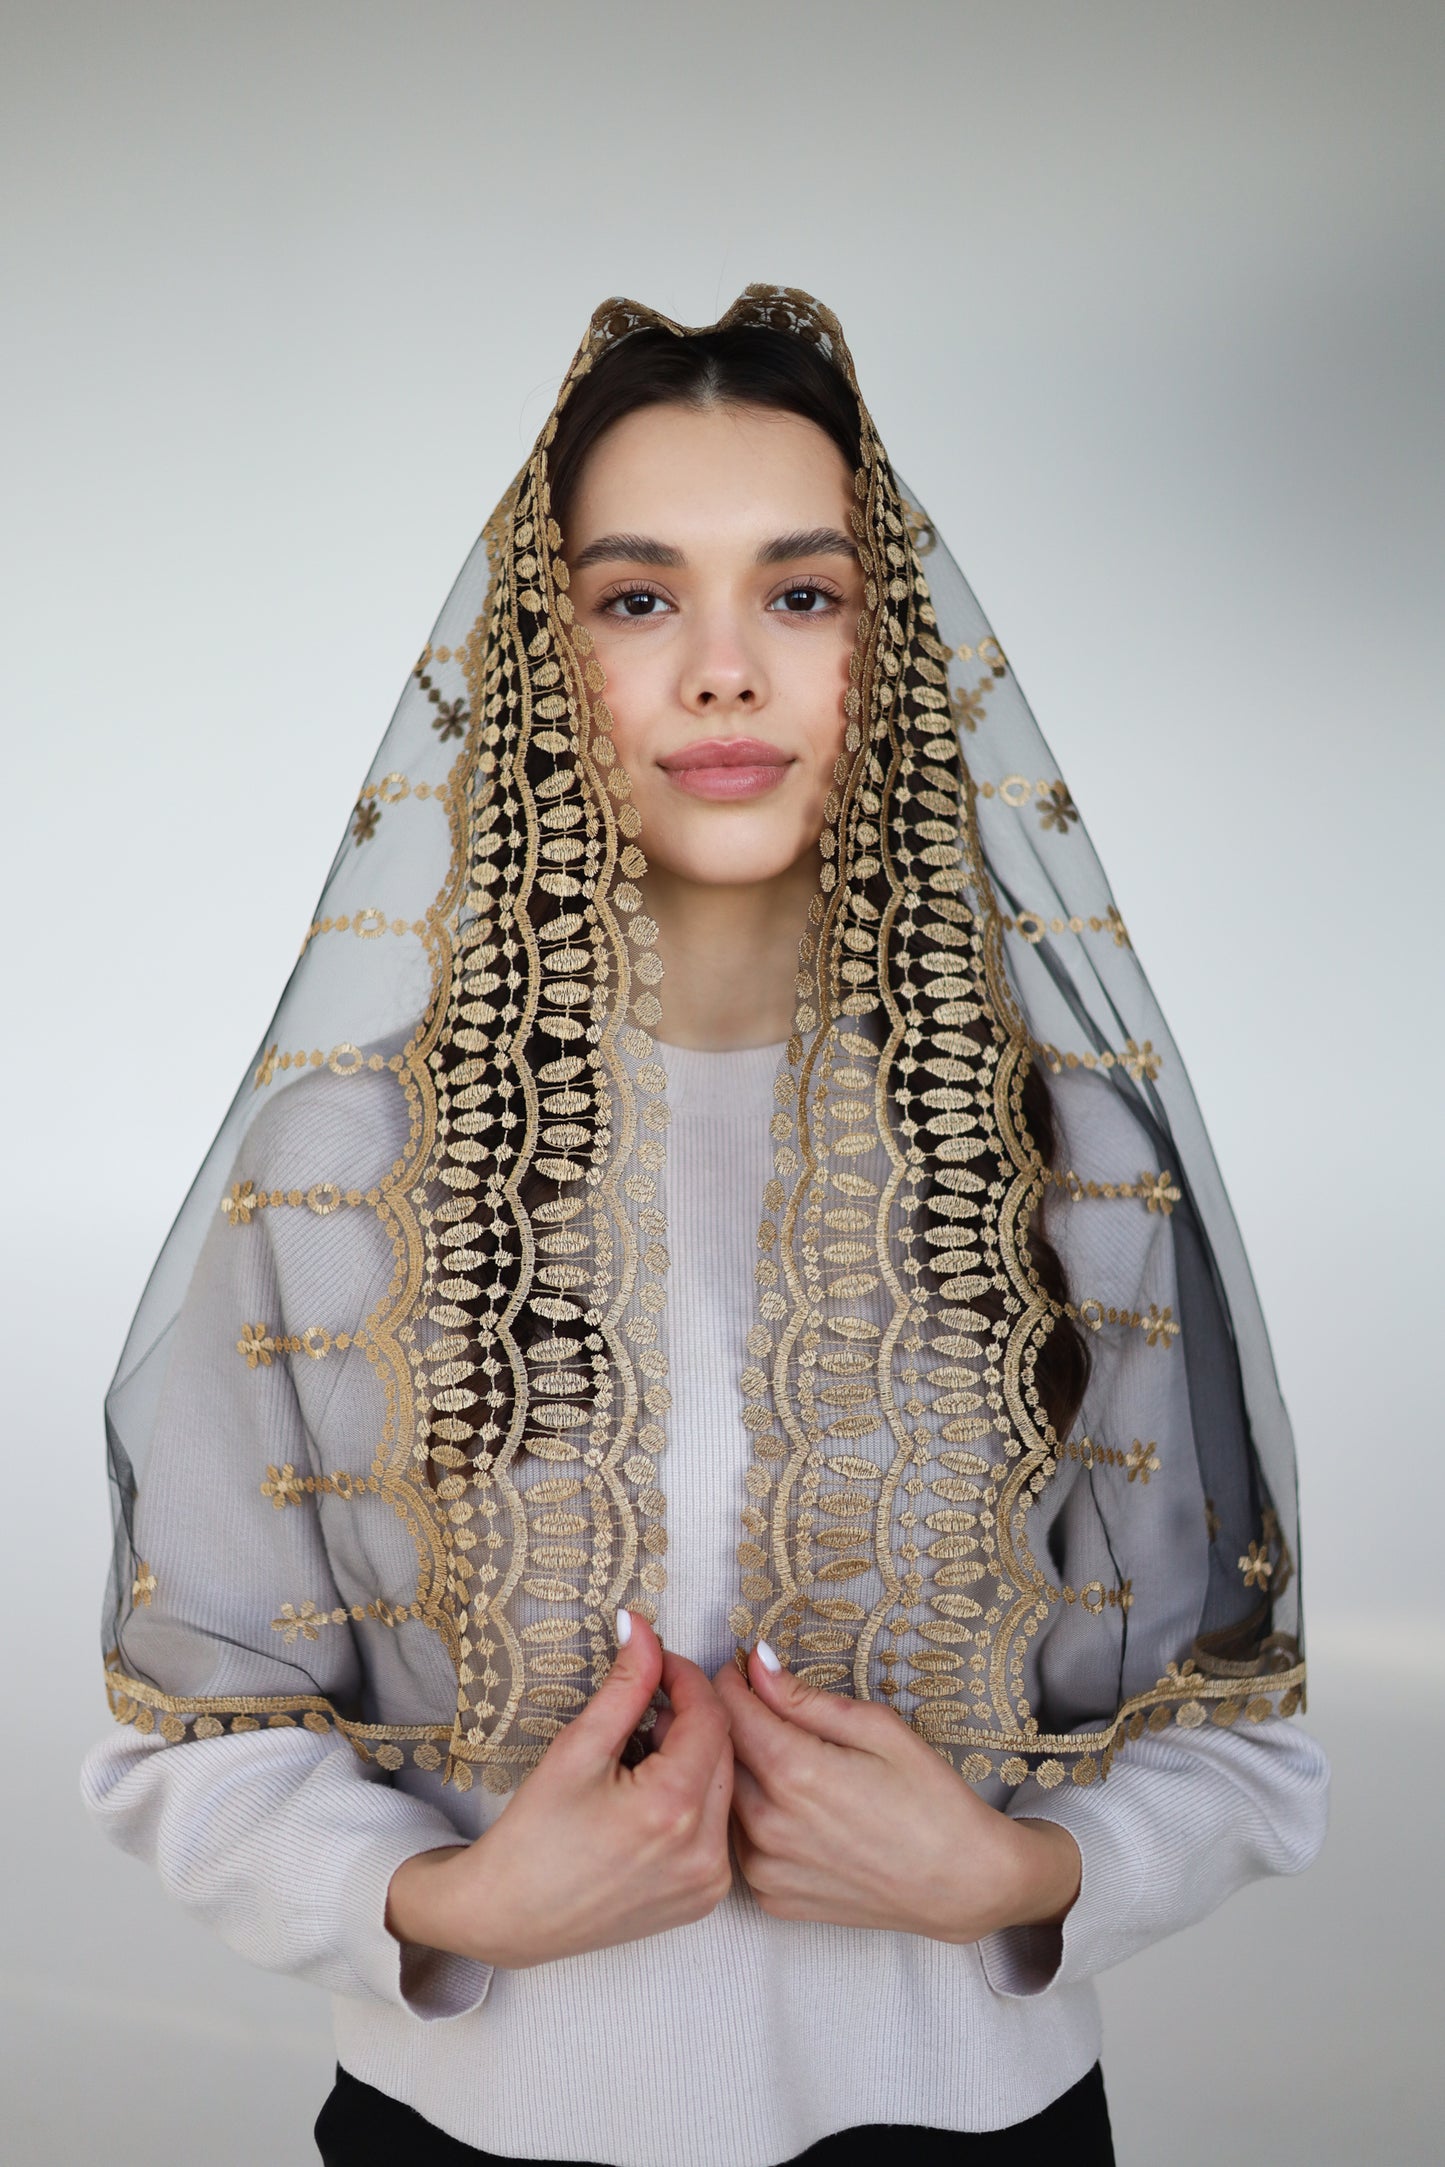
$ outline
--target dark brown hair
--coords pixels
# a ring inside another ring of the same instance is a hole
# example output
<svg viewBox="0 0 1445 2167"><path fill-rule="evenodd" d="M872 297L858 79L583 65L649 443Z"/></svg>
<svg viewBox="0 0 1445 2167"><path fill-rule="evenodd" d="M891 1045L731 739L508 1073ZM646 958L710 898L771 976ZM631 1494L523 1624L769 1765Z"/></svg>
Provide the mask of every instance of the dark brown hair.
<svg viewBox="0 0 1445 2167"><path fill-rule="evenodd" d="M845 376L816 346L803 339L762 326L737 326L683 336L652 328L635 331L608 349L592 370L575 385L559 415L556 434L547 454L552 514L565 531L567 511L587 455L605 430L628 415L657 404L752 405L795 414L814 423L835 443L852 473L860 462L859 403Z"/></svg>

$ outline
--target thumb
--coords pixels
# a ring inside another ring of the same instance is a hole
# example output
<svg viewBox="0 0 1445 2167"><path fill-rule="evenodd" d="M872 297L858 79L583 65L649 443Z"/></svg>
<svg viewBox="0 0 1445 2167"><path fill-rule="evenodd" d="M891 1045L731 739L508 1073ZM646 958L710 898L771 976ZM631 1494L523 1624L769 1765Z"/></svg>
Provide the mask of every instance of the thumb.
<svg viewBox="0 0 1445 2167"><path fill-rule="evenodd" d="M781 1663L767 1642L759 1640L748 1659L749 1681L755 1694L773 1712L811 1735L830 1743L857 1748L872 1748L877 1742L872 1728L880 1711L877 1705L834 1694L803 1682Z"/></svg>
<svg viewBox="0 0 1445 2167"><path fill-rule="evenodd" d="M617 1611L619 1650L608 1676L563 1734L586 1746L602 1759L616 1760L655 1694L662 1676L663 1660L661 1645L648 1622L636 1612Z"/></svg>

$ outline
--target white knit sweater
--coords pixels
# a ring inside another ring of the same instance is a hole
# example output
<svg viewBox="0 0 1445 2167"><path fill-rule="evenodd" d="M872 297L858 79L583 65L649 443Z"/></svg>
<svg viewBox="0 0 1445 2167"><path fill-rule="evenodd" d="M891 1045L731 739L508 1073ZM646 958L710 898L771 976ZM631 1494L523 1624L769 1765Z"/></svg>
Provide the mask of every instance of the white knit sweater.
<svg viewBox="0 0 1445 2167"><path fill-rule="evenodd" d="M331 1990L341 2062L463 2141L506 2156L610 2162L619 2167L772 2167L832 2131L867 2122L910 2122L963 2130L995 2129L1034 2114L1086 2072L1101 2048L1095 1973L1202 1916L1251 1878L1307 1866L1324 1838L1328 1770L1316 1743L1296 1725L1272 1719L1247 1731L1172 1729L1131 1744L1103 1785L1013 1792L1007 1810L1055 1820L1075 1835L1083 1860L1082 1890L1062 1931L1016 1929L964 1948L911 1935L769 1919L741 1881L707 1919L662 1935L516 1973L397 1946L383 1927L388 1879L405 1856L480 1833L508 1803L478 1786L462 1797L410 1766L389 1782L336 1739L269 1728L169 1747L119 1730L88 1755L82 1782L92 1812L120 1847L152 1860L169 1891L251 1960ZM736 1501L749 1450L736 1388L737 1350L753 1317L756 1201L769 1174L767 1121L778 1048L721 1054L664 1049L673 1114L667 1175L671 1244L668 1643L712 1672L730 1656ZM257 1269L255 1252L233 1244L206 1298L232 1315L269 1315L261 1289L227 1279ZM1090 1100L1069 1108L1071 1164L1086 1163ZM238 1366L199 1387L210 1421ZM345 1421L341 1386L326 1419ZM347 1215L360 1240L370 1215Z"/></svg>

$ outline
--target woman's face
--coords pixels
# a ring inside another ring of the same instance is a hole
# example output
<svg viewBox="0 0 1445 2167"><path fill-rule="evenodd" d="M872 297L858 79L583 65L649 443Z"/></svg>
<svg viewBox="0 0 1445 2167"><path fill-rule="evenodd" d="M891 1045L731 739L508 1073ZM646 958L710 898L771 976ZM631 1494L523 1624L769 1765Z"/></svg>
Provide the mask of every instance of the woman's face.
<svg viewBox="0 0 1445 2167"><path fill-rule="evenodd" d="M775 878L815 851L845 729L843 702L864 586L850 530L852 475L830 437L803 418L750 405L657 405L632 414L610 427L587 456L573 496L564 543L577 619L591 631L604 673L618 756L629 774L649 864L677 878L708 885L755 883Z"/></svg>

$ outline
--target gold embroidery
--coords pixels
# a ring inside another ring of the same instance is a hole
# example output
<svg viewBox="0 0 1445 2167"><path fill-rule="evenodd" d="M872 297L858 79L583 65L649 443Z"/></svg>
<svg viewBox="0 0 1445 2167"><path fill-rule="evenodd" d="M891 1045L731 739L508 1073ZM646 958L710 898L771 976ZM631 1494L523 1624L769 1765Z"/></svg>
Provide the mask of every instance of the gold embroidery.
<svg viewBox="0 0 1445 2167"><path fill-rule="evenodd" d="M953 718L966 732L973 733L984 716L984 703L989 687L986 680L981 680L977 686L969 690L959 689L954 692L949 704Z"/></svg>
<svg viewBox="0 0 1445 2167"><path fill-rule="evenodd" d="M1036 945L1047 935L1094 933L1109 933L1117 947L1132 946L1124 921L1112 903L1103 918L1096 916L1047 917L1030 910L1021 911L1014 916L1002 913L1000 921L1004 929L1017 932L1032 945Z"/></svg>
<svg viewBox="0 0 1445 2167"><path fill-rule="evenodd" d="M304 1206L316 1216L327 1216L343 1206L354 1208L365 1205L375 1209L380 1201L380 1192L374 1188L363 1192L355 1189L342 1190L334 1183L315 1184L304 1192L299 1189L258 1191L250 1180L234 1183L228 1195L221 1200L220 1209L231 1226L248 1226L254 1213L260 1210Z"/></svg>
<svg viewBox="0 0 1445 2167"><path fill-rule="evenodd" d="M1086 1467L1105 1466L1124 1469L1130 1482L1138 1481L1147 1488L1150 1476L1161 1471L1155 1443L1145 1444L1136 1439L1128 1453L1087 1438L1077 1441L1071 1440L1056 1447L1056 1456L1076 1461Z"/></svg>
<svg viewBox="0 0 1445 2167"><path fill-rule="evenodd" d="M312 923L303 939L299 953L304 954L311 942L319 936L334 932L350 932L360 939L375 939L389 933L397 937L409 935L421 938L427 933L426 920L407 921L399 917L390 920L384 911L372 906L356 912L326 917Z"/></svg>
<svg viewBox="0 0 1445 2167"><path fill-rule="evenodd" d="M1162 1058L1147 1038L1141 1047L1129 1039L1122 1054L1107 1050L1103 1052L1063 1053L1051 1045L1037 1043L1034 1048L1054 1074L1080 1066L1107 1071L1116 1066L1123 1068L1136 1083L1156 1080L1162 1065Z"/></svg>
<svg viewBox="0 0 1445 2167"><path fill-rule="evenodd" d="M150 1605L157 1586L156 1576L149 1565L143 1561L137 1567L132 1586L132 1602L138 1606L145 1607Z"/></svg>
<svg viewBox="0 0 1445 2167"><path fill-rule="evenodd" d="M1125 1461L1128 1473L1128 1479L1131 1483L1138 1479L1142 1487L1147 1487L1151 1476L1160 1471L1161 1464L1153 1443L1145 1444L1136 1439Z"/></svg>
<svg viewBox="0 0 1445 2167"><path fill-rule="evenodd" d="M413 783L405 774L394 770L376 781L365 785L359 795L358 810L369 809L380 813L380 805L392 805L411 799L422 802L434 799L445 806L449 803L449 784ZM455 702L450 704L465 713L465 703Z"/></svg>
<svg viewBox="0 0 1445 2167"><path fill-rule="evenodd" d="M301 1726L322 1737L335 1732L347 1739L361 1759L373 1759L386 1768L399 1767L408 1753L415 1765L434 1772L441 1767L450 1730L444 1725L373 1725L353 1722L340 1716L321 1695L186 1699L168 1695L122 1671L114 1651L106 1658L106 1687L114 1718L148 1733L158 1730L168 1743L180 1743L188 1734L201 1739L265 1727L286 1728ZM470 1771L457 1787L469 1788Z"/></svg>
<svg viewBox="0 0 1445 2167"><path fill-rule="evenodd" d="M325 1052L320 1049L281 1053L277 1044L269 1048L256 1072L255 1088L265 1087L272 1082L276 1073L293 1069L327 1069L332 1076L347 1077L364 1072L379 1073L386 1071L399 1075L404 1067L404 1056L364 1055L358 1047L348 1042L342 1042Z"/></svg>
<svg viewBox="0 0 1445 2167"><path fill-rule="evenodd" d="M1062 1587L1046 1585L1045 1592L1051 1600L1061 1599L1068 1605L1077 1604L1087 1615L1102 1616L1109 1607L1127 1611L1133 1603L1132 1582L1126 1579L1117 1586L1107 1587L1096 1579L1078 1590L1065 1583Z"/></svg>
<svg viewBox="0 0 1445 2167"><path fill-rule="evenodd" d="M261 1494L270 1498L278 1511L289 1505L300 1505L304 1497L310 1495L329 1495L348 1500L371 1493L380 1493L384 1485L377 1475L353 1475L340 1469L327 1476L299 1476L291 1462L279 1467L268 1465L267 1479L260 1484Z"/></svg>
<svg viewBox="0 0 1445 2167"><path fill-rule="evenodd" d="M405 1604L394 1606L377 1597L365 1603L322 1610L310 1599L296 1606L288 1602L281 1605L279 1615L272 1620L272 1627L289 1647L300 1637L309 1642L317 1641L322 1628L375 1620L390 1629L414 1619L428 1623L421 1606Z"/></svg>
<svg viewBox="0 0 1445 2167"><path fill-rule="evenodd" d="M1274 1565L1265 1547L1252 1540L1248 1546L1247 1554L1240 1557L1238 1563L1246 1586L1265 1588L1274 1570Z"/></svg>
<svg viewBox="0 0 1445 2167"><path fill-rule="evenodd" d="M1063 780L1040 778L1033 784L1023 775L1010 775L997 782L989 779L978 780L975 787L980 798L990 800L996 796L1013 809L1023 809L1036 799L1045 801L1055 800L1060 796L1072 802ZM1046 817L1049 807L1046 801L1040 808L1041 818Z"/></svg>
<svg viewBox="0 0 1445 2167"><path fill-rule="evenodd" d="M1057 1311L1081 1323L1091 1331L1099 1331L1105 1323L1144 1331L1147 1343L1151 1348L1163 1344L1167 1349L1180 1332L1180 1326L1173 1316L1172 1305L1166 1305L1162 1310L1152 1302L1144 1312L1120 1310L1091 1298L1078 1303L1069 1302L1049 1304Z"/></svg>
<svg viewBox="0 0 1445 2167"><path fill-rule="evenodd" d="M863 403L854 531L866 586L824 836L824 866L799 956L797 1009L779 1089L741 1397L750 1444L731 1623L741 1643L762 1629L813 1684L886 1699L968 1779L1091 1783L1144 1727L1250 1720L1297 1703L1304 1672L1294 1643L1273 1635L1248 1665L1192 1658L1123 1705L1103 1732L1044 1733L1024 1699L1028 1647L1055 1600L1100 1617L1128 1612L1131 1582L1057 1588L1030 1553L1027 1515L1064 1458L1118 1469L1142 1492L1160 1467L1156 1447L1058 1443L1036 1377L1055 1319L1127 1327L1166 1350L1180 1330L1171 1311L1051 1301L1032 1262L1029 1235L1049 1178L1022 1112L1030 1061L1158 1076L1152 1044L1081 1055L1032 1046L1009 979L1004 934L1129 936L1117 911L1065 918L999 910L977 830L977 796L1038 809L1042 829L1066 835L1078 817L1063 782L974 784L958 749L1008 665L992 639L951 652L941 641L921 562L932 538L902 501ZM316 920L305 936L416 937L433 977L427 1019L390 1069L411 1121L407 1147L378 1189L265 1190L238 1182L222 1207L233 1225L277 1204L375 1208L399 1259L394 1287L358 1333L281 1336L248 1322L236 1347L253 1370L286 1355L363 1347L385 1400L385 1426L369 1478L299 1477L288 1462L259 1486L278 1511L318 1494L376 1494L404 1516L418 1550L418 1596L409 1606L281 1604L273 1627L289 1645L336 1623L420 1619L442 1635L458 1681L450 1725L356 1726L315 1696L175 1702L113 1669L116 1713L171 1737L301 1721L394 1768L407 1753L460 1787L513 1785L611 1667L610 1614L621 1601L656 1620L666 1584L666 1229L660 1204L669 1108L652 1034L662 1017L657 929L642 908L646 861L591 639L575 621L549 493L547 449L555 418L487 529L492 578L484 609L459 646L425 650L416 668L437 738L462 745L439 800L452 843L447 878L425 917L407 920L376 907ZM837 321L804 296L754 287L725 319L775 323L824 345L853 380ZM1068 1193L1128 1196L1167 1216L1181 1193L1167 1170L1111 1185L1057 1176ZM659 318L620 302L595 317L562 398L611 342ZM286 1054L273 1044L255 1075L258 1089L288 1067L360 1072L357 1047ZM362 791L357 820L401 799L427 790L396 773ZM987 674L971 687L950 685L949 665L979 660ZM444 696L433 666L456 670L465 691Z"/></svg>
<svg viewBox="0 0 1445 2167"><path fill-rule="evenodd" d="M429 646L419 659L414 672L429 701L437 710L430 724L442 743L465 737L471 720L470 710L465 700L458 698L444 700L441 692L427 673L429 663L434 659L442 665L452 660L452 651L444 646L433 651Z"/></svg>
<svg viewBox="0 0 1445 2167"><path fill-rule="evenodd" d="M970 661L976 658L987 665L995 677L1003 677L1007 672L1008 665L1004 654L996 638L989 635L980 641L976 649L968 643L959 644L953 651L961 661Z"/></svg>
<svg viewBox="0 0 1445 2167"><path fill-rule="evenodd" d="M1069 791L1062 781L1054 784L1040 810L1041 824L1045 830L1055 829L1061 835L1066 834L1071 826L1078 823L1080 816Z"/></svg>
<svg viewBox="0 0 1445 2167"><path fill-rule="evenodd" d="M333 1333L317 1325L298 1335L273 1334L267 1324L261 1322L244 1324L235 1350L245 1358L248 1368L270 1367L275 1354L303 1354L314 1361L322 1359L333 1350L343 1352L354 1346L360 1348L369 1344L365 1333Z"/></svg>
<svg viewBox="0 0 1445 2167"><path fill-rule="evenodd" d="M1046 1167L1042 1178L1064 1190L1072 1200L1141 1200L1151 1214L1171 1215L1174 1204L1180 1201L1182 1192L1175 1186L1171 1173L1141 1173L1137 1182L1098 1183L1092 1179L1085 1180L1072 1171L1060 1172Z"/></svg>

